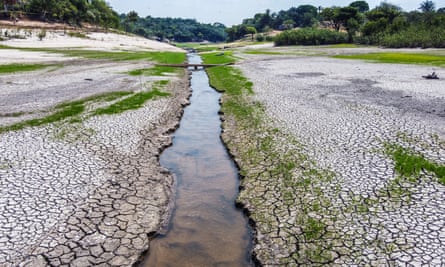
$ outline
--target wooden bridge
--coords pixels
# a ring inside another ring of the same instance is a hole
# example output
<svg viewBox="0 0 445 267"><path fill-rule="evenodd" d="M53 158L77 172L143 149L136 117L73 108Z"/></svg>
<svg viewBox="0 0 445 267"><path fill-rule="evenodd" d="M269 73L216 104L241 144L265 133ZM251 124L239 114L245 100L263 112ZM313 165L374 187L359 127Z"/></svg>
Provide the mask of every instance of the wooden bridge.
<svg viewBox="0 0 445 267"><path fill-rule="evenodd" d="M156 66L176 67L187 68L193 68L196 70L199 68L215 67L220 66L225 66L234 65L234 63L218 64L198 64L184 63L182 64L156 64Z"/></svg>

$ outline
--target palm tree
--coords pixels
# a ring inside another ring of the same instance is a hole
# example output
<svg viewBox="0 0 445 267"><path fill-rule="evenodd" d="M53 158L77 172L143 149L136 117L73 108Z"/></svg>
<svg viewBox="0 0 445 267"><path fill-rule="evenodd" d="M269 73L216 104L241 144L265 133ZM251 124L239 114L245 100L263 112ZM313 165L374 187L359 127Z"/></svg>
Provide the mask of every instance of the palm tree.
<svg viewBox="0 0 445 267"><path fill-rule="evenodd" d="M425 0L425 1L421 3L419 8L422 12L427 13L434 12L435 10L435 6L434 2L429 0Z"/></svg>

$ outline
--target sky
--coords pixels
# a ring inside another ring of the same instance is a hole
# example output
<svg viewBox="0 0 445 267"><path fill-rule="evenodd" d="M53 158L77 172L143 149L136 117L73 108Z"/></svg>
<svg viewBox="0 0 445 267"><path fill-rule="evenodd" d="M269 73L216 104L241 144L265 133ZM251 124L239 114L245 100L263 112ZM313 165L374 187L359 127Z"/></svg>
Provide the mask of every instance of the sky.
<svg viewBox="0 0 445 267"><path fill-rule="evenodd" d="M241 24L243 19L251 17L256 13L264 13L266 9L270 9L272 13L282 10L286 10L293 6L297 7L304 4L327 7L336 6L346 6L355 0L339 0L335 1L331 0L320 1L316 0L305 1L289 0L190 0L105 0L111 7L120 14L135 10L141 17L151 16L156 17L191 18L203 23L211 23L218 22L230 26L237 24ZM397 5L406 11L416 10L424 0L387 0L386 2ZM383 0L367 0L371 9L379 5ZM442 0L436 0L436 8L445 6Z"/></svg>

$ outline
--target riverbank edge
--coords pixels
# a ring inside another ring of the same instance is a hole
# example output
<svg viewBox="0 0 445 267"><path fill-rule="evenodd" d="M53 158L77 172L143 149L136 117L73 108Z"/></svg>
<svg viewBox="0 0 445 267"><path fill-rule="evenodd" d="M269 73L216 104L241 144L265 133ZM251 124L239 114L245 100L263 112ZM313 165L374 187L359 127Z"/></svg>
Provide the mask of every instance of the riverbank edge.
<svg viewBox="0 0 445 267"><path fill-rule="evenodd" d="M169 202L165 209L165 213L163 214L163 218L157 230L149 233L147 233L148 237L149 243L158 237L166 234L170 223L172 214L174 210L175 206L177 179L175 174L161 165L160 161L160 157L164 151L173 145L172 137L177 129L180 127L180 122L184 114L184 109L190 105L190 99L192 95L191 80L191 72L186 70L184 76L182 79L181 84L187 89L176 99L179 99L180 106L180 110L173 113L177 116L170 118L172 127L168 127L167 131L164 133L169 136L168 142L161 145L161 147L158 154L156 154L157 161L159 165L165 173L166 177L170 175L173 179L173 182L169 189L170 189L169 196ZM137 260L131 266L139 266L145 262L147 258L150 254L150 246L145 250L141 252Z"/></svg>

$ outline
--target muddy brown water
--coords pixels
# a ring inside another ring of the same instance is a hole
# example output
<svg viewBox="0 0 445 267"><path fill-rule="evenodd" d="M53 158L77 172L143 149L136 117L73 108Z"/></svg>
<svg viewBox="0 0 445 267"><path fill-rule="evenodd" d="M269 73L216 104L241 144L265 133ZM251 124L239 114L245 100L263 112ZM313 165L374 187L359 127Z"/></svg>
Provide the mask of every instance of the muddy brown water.
<svg viewBox="0 0 445 267"><path fill-rule="evenodd" d="M190 101L190 105L186 107L179 127L175 133L172 146L164 151L160 159L162 165L174 173L177 179L177 188L174 211L166 234L157 237L151 242L148 256L142 266L148 267L157 266L253 266L250 258L251 234L247 220L241 211L235 207L235 199L238 193L239 182L237 169L220 139L221 129L221 122L218 114L220 94L210 87L208 77L204 70L199 70L192 73L191 85L193 91ZM189 63L201 63L201 58L196 55L189 55Z"/></svg>

